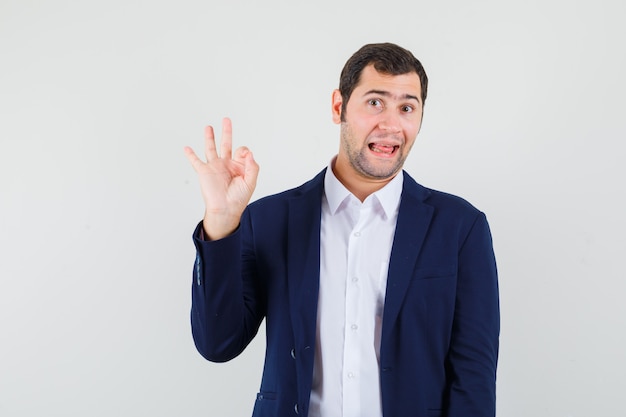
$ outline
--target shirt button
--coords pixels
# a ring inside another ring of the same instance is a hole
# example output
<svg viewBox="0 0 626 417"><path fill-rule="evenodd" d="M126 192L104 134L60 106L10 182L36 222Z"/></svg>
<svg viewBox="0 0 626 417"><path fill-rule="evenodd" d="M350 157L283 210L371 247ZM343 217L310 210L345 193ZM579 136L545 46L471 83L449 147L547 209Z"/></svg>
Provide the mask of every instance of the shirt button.
<svg viewBox="0 0 626 417"><path fill-rule="evenodd" d="M354 373L353 372L349 372L348 374L348 378L349 378L351 379L355 377Z"/></svg>
<svg viewBox="0 0 626 417"><path fill-rule="evenodd" d="M352 330L357 330L358 328L359 327L355 324L352 324L351 327Z"/></svg>
<svg viewBox="0 0 626 417"><path fill-rule="evenodd" d="M299 414L299 408L297 402L294 407L294 410L296 414Z"/></svg>
<svg viewBox="0 0 626 417"><path fill-rule="evenodd" d="M354 283L358 282L359 278L357 277L352 277L352 282L356 282Z"/></svg>
<svg viewBox="0 0 626 417"><path fill-rule="evenodd" d="M291 357L294 359L296 358L295 351L295 349L292 349L290 353L291 353Z"/></svg>
<svg viewBox="0 0 626 417"><path fill-rule="evenodd" d="M357 231L357 232L354 233L355 238L356 237L360 237L361 235L361 233Z"/></svg>

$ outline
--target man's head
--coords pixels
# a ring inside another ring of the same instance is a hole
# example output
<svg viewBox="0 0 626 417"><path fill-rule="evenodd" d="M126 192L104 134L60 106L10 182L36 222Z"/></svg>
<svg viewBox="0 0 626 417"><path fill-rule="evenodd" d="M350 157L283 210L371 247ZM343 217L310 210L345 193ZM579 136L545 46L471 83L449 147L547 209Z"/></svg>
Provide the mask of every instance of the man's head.
<svg viewBox="0 0 626 417"><path fill-rule="evenodd" d="M418 59L409 51L397 45L390 43L366 44L352 55L350 59L345 64L340 76L339 90L341 94L343 101L341 121L345 119L345 112L347 104L353 91L360 81L361 75L365 67L372 64L378 73L390 75L400 75L413 72L417 74L420 80L422 109L426 99L427 94L428 78L422 65Z"/></svg>
<svg viewBox="0 0 626 417"><path fill-rule="evenodd" d="M333 170L338 179L354 194L361 199L383 186L400 171L421 127L424 101L426 97L427 79L422 65L409 51L392 44L365 45L347 61L341 76L340 89L334 90L332 98L332 116L334 122L341 125L340 146Z"/></svg>

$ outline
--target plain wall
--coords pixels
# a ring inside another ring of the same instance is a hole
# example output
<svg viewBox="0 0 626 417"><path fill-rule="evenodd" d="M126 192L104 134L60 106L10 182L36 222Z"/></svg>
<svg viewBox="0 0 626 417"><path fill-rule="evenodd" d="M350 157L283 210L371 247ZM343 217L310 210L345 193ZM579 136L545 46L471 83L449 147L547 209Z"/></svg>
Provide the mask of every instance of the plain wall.
<svg viewBox="0 0 626 417"><path fill-rule="evenodd" d="M498 386L498 415L510 417L626 416L624 401L626 326L624 159L626 75L626 4L620 0L321 2L271 1L84 1L0 0L0 416L249 416L260 381L264 347L263 330L242 357L225 364L206 363L194 349L189 322L191 273L195 254L190 234L204 211L196 177L182 151L184 144L202 150L204 125L219 126L224 115L233 118L235 145L249 145L261 167L255 198L298 185L325 167L338 148L338 127L331 122L330 98L345 60L364 43L390 41L411 49L423 63L431 80L423 127L405 167L423 185L460 195L488 214L500 273L502 325Z"/></svg>

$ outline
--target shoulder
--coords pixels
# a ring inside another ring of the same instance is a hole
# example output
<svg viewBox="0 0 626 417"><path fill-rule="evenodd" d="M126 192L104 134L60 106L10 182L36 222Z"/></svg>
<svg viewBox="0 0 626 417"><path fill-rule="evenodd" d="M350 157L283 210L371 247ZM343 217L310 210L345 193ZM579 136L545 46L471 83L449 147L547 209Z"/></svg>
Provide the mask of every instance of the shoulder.
<svg viewBox="0 0 626 417"><path fill-rule="evenodd" d="M426 187L416 182L409 176L405 174L405 179L398 221L402 218L403 224L412 224L407 218L419 216L429 219L429 233L433 236L447 237L457 236L459 242L464 242L473 229L482 236L486 238L490 236L489 226L486 215L467 200L456 195Z"/></svg>
<svg viewBox="0 0 626 417"><path fill-rule="evenodd" d="M416 182L408 173L404 172L403 197L411 198L423 203L431 206L437 211L441 211L472 216L475 216L481 213L481 211L465 199L459 196L438 190L426 187Z"/></svg>
<svg viewBox="0 0 626 417"><path fill-rule="evenodd" d="M310 180L296 187L274 194L263 197L251 203L248 207L249 210L256 211L278 210L282 207L286 207L292 199L311 199L311 201L318 201L321 205L321 198L323 194L323 190L324 176L327 168L325 168Z"/></svg>

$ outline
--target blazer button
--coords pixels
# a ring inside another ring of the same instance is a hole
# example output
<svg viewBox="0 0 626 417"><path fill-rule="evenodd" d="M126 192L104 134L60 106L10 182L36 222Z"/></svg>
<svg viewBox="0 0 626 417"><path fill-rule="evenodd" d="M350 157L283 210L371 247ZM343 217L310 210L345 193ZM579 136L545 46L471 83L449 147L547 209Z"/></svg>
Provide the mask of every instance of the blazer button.
<svg viewBox="0 0 626 417"><path fill-rule="evenodd" d="M295 349L291 349L291 356L294 360L295 358L296 360Z"/></svg>
<svg viewBox="0 0 626 417"><path fill-rule="evenodd" d="M294 410L296 414L299 414L299 408L297 402L294 407Z"/></svg>

